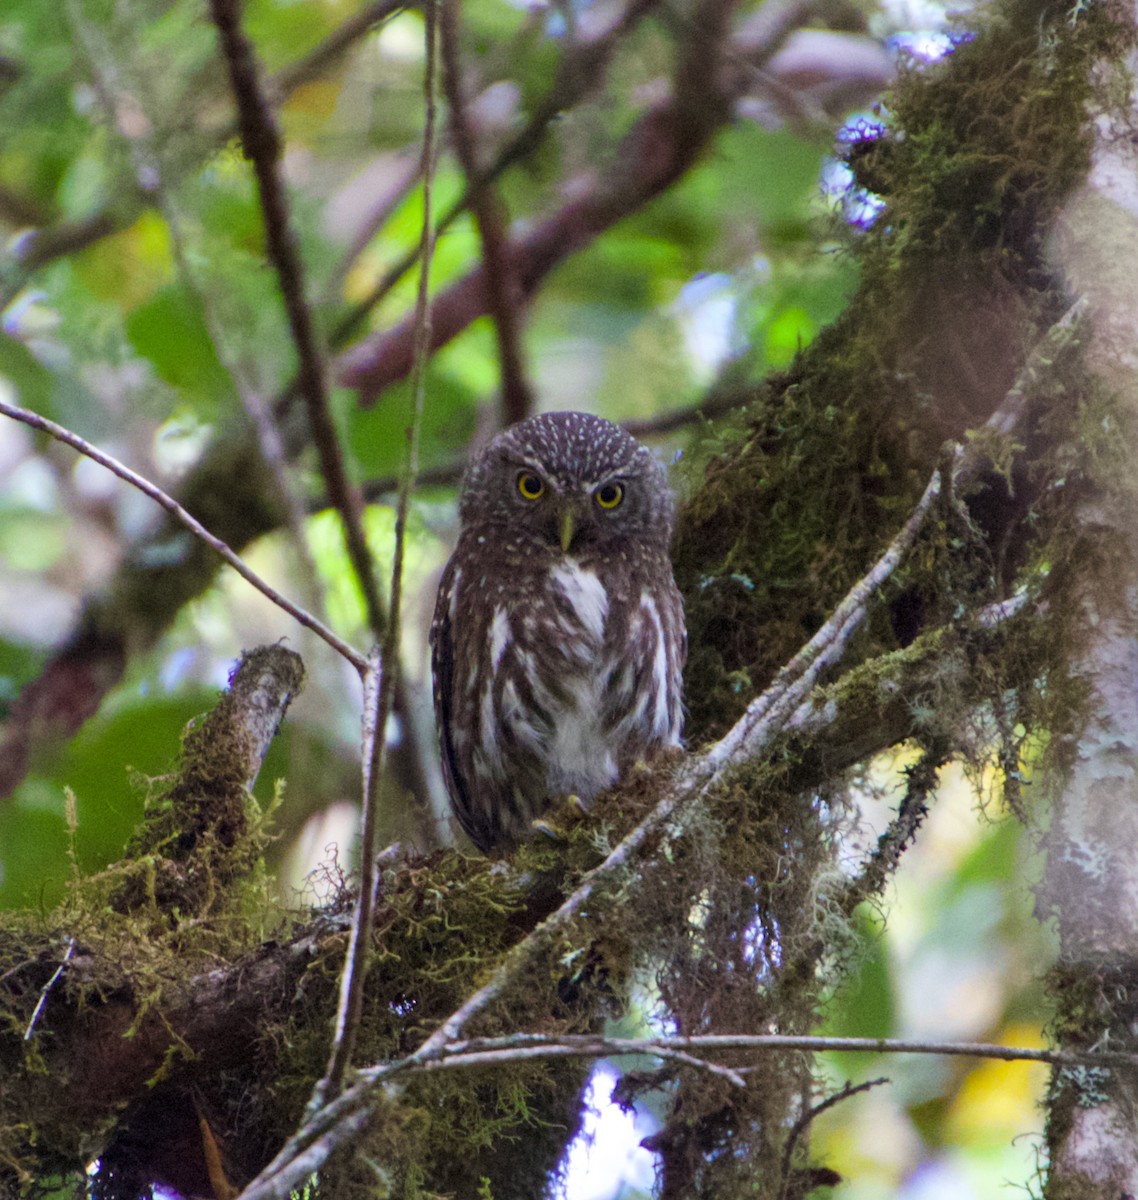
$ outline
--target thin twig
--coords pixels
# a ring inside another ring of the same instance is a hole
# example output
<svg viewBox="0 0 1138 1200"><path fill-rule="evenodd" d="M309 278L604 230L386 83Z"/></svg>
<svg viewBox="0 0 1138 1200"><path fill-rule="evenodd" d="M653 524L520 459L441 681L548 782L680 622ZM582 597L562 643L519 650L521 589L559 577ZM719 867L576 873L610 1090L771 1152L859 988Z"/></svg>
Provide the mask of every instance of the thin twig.
<svg viewBox="0 0 1138 1200"><path fill-rule="evenodd" d="M849 1098L889 1082L885 1076L855 1084L847 1082L840 1090L816 1104L805 1109L791 1127L784 1145L781 1162L779 1200L787 1200L789 1191L794 1150L802 1135L814 1120L824 1112Z"/></svg>
<svg viewBox="0 0 1138 1200"><path fill-rule="evenodd" d="M305 292L303 266L289 216L287 196L279 172L281 145L272 112L260 84L252 46L242 31L238 0L210 0L210 12L218 31L237 106L240 131L245 153L252 163L258 184L268 254L277 274L298 362L298 387L304 401L329 498L342 519L349 558L360 585L374 639L382 640L387 621L376 584L373 560L363 529L361 496L348 476L331 413L325 364Z"/></svg>
<svg viewBox="0 0 1138 1200"><path fill-rule="evenodd" d="M575 1048L591 1056L653 1054L658 1050L681 1051L696 1054L740 1050L910 1054L1037 1062L1068 1067L1093 1062L1103 1065L1124 1066L1138 1065L1138 1053L1126 1051L1099 1051L1084 1053L1038 1048L1014 1047L996 1043L940 1040L769 1034L717 1034L628 1038L530 1033L519 1033L495 1037L473 1038L449 1043L439 1049L437 1061L449 1061L473 1053L540 1047ZM387 1078L393 1072L411 1068L414 1056L361 1071L361 1079L380 1076Z"/></svg>
<svg viewBox="0 0 1138 1200"><path fill-rule="evenodd" d="M419 330L412 384L412 415L396 512L389 616L381 658L374 662L369 678L376 689L374 720L367 741L361 838L360 882L350 938L342 975L335 1034L326 1074L312 1096L314 1108L339 1093L354 1049L362 1008L367 959L370 951L378 868L377 862L380 788L383 773L386 723L393 706L400 648L402 581L408 512L417 471L425 387L425 372L430 332L429 276L433 249L432 200L437 118L436 89L438 46L438 0L424 0L426 50L424 79L425 121L421 172L423 179L423 214L421 266L415 314Z"/></svg>
<svg viewBox="0 0 1138 1200"><path fill-rule="evenodd" d="M1123 1052L1077 1052L1013 1047L994 1043L935 1041L902 1039L773 1035L711 1035L633 1039L614 1039L580 1035L513 1034L500 1038L469 1039L458 1043L441 1043L427 1056L421 1051L404 1059L361 1070L358 1081L298 1130L273 1160L241 1194L241 1200L283 1198L321 1165L329 1153L366 1124L378 1088L405 1076L510 1063L537 1058L604 1057L630 1055L689 1056L684 1064L705 1071L717 1066L699 1055L721 1051L910 1054L1029 1062L1068 1067L1138 1067L1138 1054Z"/></svg>
<svg viewBox="0 0 1138 1200"><path fill-rule="evenodd" d="M556 79L524 128L509 141L479 178L481 185L493 182L511 166L521 161L540 146L547 131L562 113L571 108L600 83L621 42L660 0L632 0L612 24L592 38L574 44L561 61ZM359 328L367 316L418 262L418 246L410 250L379 279L373 287L332 329L330 340L334 346L343 345ZM466 190L439 218L435 227L436 237L442 237L471 206L472 191L469 185Z"/></svg>
<svg viewBox="0 0 1138 1200"><path fill-rule="evenodd" d="M487 292L487 303L496 332L501 380L501 417L504 426L524 419L532 411L533 397L525 374L520 336L520 311L522 302L514 283L507 253L508 240L505 228L504 205L492 183L481 178L474 130L468 118L462 87L462 66L459 53L459 33L461 0L443 0L440 27L444 86L449 107L452 136L456 153L467 181L467 192L481 241Z"/></svg>
<svg viewBox="0 0 1138 1200"><path fill-rule="evenodd" d="M319 619L325 619L318 584L319 577L304 530L306 514L300 497L288 476L286 455L280 431L273 421L266 403L242 364L230 355L224 325L217 314L212 296L189 260L183 226L174 197L165 185L166 167L159 150L145 137L128 138L119 134L131 154L137 176L152 181L149 186L169 231L174 262L183 285L199 302L207 337L222 367L226 372L256 432L262 456L272 478L304 580L308 582L307 604ZM116 65L111 46L85 18L80 6L72 0L65 7L77 40L86 53L96 93L105 112L108 128L117 132L122 126L116 98L121 92L113 74Z"/></svg>
<svg viewBox="0 0 1138 1200"><path fill-rule="evenodd" d="M280 102L300 86L319 78L322 72L333 65L358 40L408 7L415 7L404 0L374 0L348 18L336 29L311 50L295 61L282 68L268 78L265 88L275 101Z"/></svg>
<svg viewBox="0 0 1138 1200"><path fill-rule="evenodd" d="M742 1090L748 1085L741 1071L698 1057L685 1050L645 1043L638 1048L625 1048L614 1039L591 1039L577 1043L553 1039L534 1044L481 1050L475 1049L454 1054L446 1054L406 1069L409 1074L433 1073L441 1070L464 1069L510 1064L534 1059L621 1056L627 1054L645 1054L672 1061L721 1078Z"/></svg>
<svg viewBox="0 0 1138 1200"><path fill-rule="evenodd" d="M303 626L311 630L363 674L367 668L367 659L345 642L319 620L279 592L258 575L222 541L211 533L175 500L155 484L62 426L33 412L0 399L0 413L47 434L71 447L104 467L151 498L227 562L240 576Z"/></svg>
<svg viewBox="0 0 1138 1200"><path fill-rule="evenodd" d="M82 250L130 226L148 205L149 197L140 188L128 195L116 194L112 211L103 211L48 227L41 226L14 240L9 249L9 261L0 265L0 271L7 277L0 282L0 310L7 306L37 270L61 258ZM312 51L270 76L266 86L276 102L280 103L298 87L315 76L317 71L328 67L370 29L407 5L377 2L349 18ZM230 139L232 130L228 122L216 128L204 149L210 152ZM207 94L197 99L209 104L214 98Z"/></svg>
<svg viewBox="0 0 1138 1200"><path fill-rule="evenodd" d="M55 984L63 973L67 963L71 958L75 949L75 940L68 936L66 952L52 975L44 986L41 992L26 1029L23 1040L26 1042L31 1040L36 1024L46 1005L49 994Z"/></svg>

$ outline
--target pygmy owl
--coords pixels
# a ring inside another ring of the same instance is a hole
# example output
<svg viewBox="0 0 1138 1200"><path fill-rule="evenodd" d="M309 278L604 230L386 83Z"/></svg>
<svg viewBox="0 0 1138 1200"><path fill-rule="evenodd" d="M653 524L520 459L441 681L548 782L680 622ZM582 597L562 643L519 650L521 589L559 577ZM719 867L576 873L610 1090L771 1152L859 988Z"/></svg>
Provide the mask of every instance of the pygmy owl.
<svg viewBox="0 0 1138 1200"><path fill-rule="evenodd" d="M541 414L505 430L491 441L467 469L461 497L459 541L441 579L431 631L434 699L444 773L454 814L475 845L486 853L516 843L554 799L573 795L585 803L618 781L627 767L679 742L683 717L681 692L686 640L682 601L673 579L669 555L675 508L664 470L648 450L610 421L575 411Z"/></svg>

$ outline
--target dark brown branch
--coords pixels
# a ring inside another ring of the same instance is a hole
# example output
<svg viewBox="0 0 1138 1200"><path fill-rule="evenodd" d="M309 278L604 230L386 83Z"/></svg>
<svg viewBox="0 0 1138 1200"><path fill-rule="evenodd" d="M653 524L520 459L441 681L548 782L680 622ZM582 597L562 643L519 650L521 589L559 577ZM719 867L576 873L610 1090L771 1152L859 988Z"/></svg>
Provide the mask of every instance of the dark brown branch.
<svg viewBox="0 0 1138 1200"><path fill-rule="evenodd" d="M298 387L305 403L328 494L343 523L348 554L363 593L373 634L378 641L387 625L376 583L372 557L362 528L362 498L348 476L331 415L325 365L305 293L303 268L296 239L290 224L287 198L279 171L281 147L274 117L262 90L252 47L242 30L237 0L211 0L210 9L228 66L245 154L251 160L257 178L269 256L276 271L298 360Z"/></svg>
<svg viewBox="0 0 1138 1200"><path fill-rule="evenodd" d="M484 185L494 182L511 166L523 160L540 146L548 129L560 113L572 107L598 86L623 40L659 0L630 0L628 6L611 26L591 38L574 44L560 64L556 80L524 128L499 152L491 166L480 173L479 182ZM356 304L333 329L330 340L334 346L343 345L360 327L369 312L387 296L418 260L418 247L414 247L384 274L366 296ZM435 233L440 237L471 207L471 189L467 190L438 220Z"/></svg>
<svg viewBox="0 0 1138 1200"><path fill-rule="evenodd" d="M835 1093L816 1104L806 1107L791 1127L784 1145L780 1169L780 1180L779 1200L788 1200L790 1186L793 1176L793 1158L795 1147L812 1122L829 1109L853 1096L889 1082L884 1076L855 1085L847 1083Z"/></svg>
<svg viewBox="0 0 1138 1200"><path fill-rule="evenodd" d="M481 178L474 130L469 120L463 95L461 63L459 53L460 0L443 0L440 28L444 87L449 108L453 144L467 181L467 194L480 236L488 306L496 331L501 379L501 421L504 426L523 420L532 411L533 397L525 373L520 337L521 302L509 268L504 204L491 183Z"/></svg>
<svg viewBox="0 0 1138 1200"><path fill-rule="evenodd" d="M129 227L149 205L150 197L139 190L132 194L115 196L114 209L91 214L86 217L52 226L39 227L20 239L11 254L15 264L9 271L10 278L0 288L0 309L24 286L35 271L61 258L80 251ZM298 87L329 66L375 25L408 5L392 3L376 3L347 19L342 27L331 34L315 49L269 78L267 88L276 101L282 101ZM228 123L218 129L209 144L211 148L222 146L233 134Z"/></svg>
<svg viewBox="0 0 1138 1200"><path fill-rule="evenodd" d="M0 220L17 227L37 226L43 223L44 215L35 203L15 189L7 186L0 186Z"/></svg>
<svg viewBox="0 0 1138 1200"><path fill-rule="evenodd" d="M693 14L692 48L679 65L672 95L640 116L614 153L611 164L593 187L546 219L532 232L503 247L503 255L520 300L528 300L553 268L591 243L599 234L654 199L696 163L716 131L727 122L736 92L723 87L720 45L730 4L706 2ZM341 381L360 390L363 401L373 400L384 388L405 377L410 369L415 323L408 318L392 330L366 340L340 356L337 367ZM488 311L489 295L486 268L482 265L436 297L432 351L444 345ZM731 80L741 90L741 76Z"/></svg>
<svg viewBox="0 0 1138 1200"><path fill-rule="evenodd" d="M346 19L341 25L301 58L278 71L267 80L266 89L275 100L283 99L300 86L320 77L323 72L334 65L353 44L378 26L405 9L418 6L405 0L374 0Z"/></svg>
<svg viewBox="0 0 1138 1200"><path fill-rule="evenodd" d="M363 814L360 842L359 885L349 944L342 973L335 1034L327 1068L312 1097L312 1107L318 1107L340 1093L352 1057L362 1013L367 960L371 951L378 871L377 861L382 773L385 764L386 726L394 704L399 666L403 568L410 498L417 470L430 324L429 274L433 248L432 206L437 120L436 81L438 66L438 0L424 0L426 50L424 78L425 121L421 173L424 181L420 276L415 311L418 333L412 383L412 414L396 511L390 597L390 612L381 656L373 655L366 680L368 699L365 716Z"/></svg>

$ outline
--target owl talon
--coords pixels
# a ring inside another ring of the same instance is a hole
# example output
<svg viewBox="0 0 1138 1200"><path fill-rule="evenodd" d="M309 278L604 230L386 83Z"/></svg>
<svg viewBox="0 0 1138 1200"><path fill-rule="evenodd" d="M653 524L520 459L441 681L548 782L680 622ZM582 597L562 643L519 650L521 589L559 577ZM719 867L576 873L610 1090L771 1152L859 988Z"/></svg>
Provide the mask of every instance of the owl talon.
<svg viewBox="0 0 1138 1200"><path fill-rule="evenodd" d="M570 829L588 814L588 806L582 798L574 794L557 798L550 805L550 813L553 819L548 816L536 819L532 823L532 828L550 838L559 841L565 840Z"/></svg>
<svg viewBox="0 0 1138 1200"><path fill-rule="evenodd" d="M565 831L555 824L543 818L538 818L531 823L531 827L534 832L542 834L554 842L562 842L566 839Z"/></svg>

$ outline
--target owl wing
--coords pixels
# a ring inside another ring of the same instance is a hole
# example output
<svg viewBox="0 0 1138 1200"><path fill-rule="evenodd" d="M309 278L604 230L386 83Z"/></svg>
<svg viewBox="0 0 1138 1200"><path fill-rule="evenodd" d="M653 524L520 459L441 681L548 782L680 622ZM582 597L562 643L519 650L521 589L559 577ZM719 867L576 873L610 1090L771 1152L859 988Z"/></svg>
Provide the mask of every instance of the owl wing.
<svg viewBox="0 0 1138 1200"><path fill-rule="evenodd" d="M487 853L493 842L492 831L487 829L474 804L458 758L453 736L453 720L455 653L454 623L461 572L453 559L448 563L441 578L429 636L433 682L433 698L443 775L454 813L464 831L479 849Z"/></svg>

